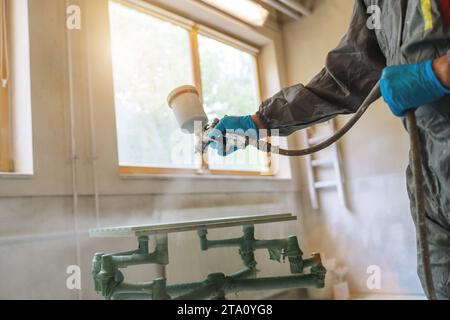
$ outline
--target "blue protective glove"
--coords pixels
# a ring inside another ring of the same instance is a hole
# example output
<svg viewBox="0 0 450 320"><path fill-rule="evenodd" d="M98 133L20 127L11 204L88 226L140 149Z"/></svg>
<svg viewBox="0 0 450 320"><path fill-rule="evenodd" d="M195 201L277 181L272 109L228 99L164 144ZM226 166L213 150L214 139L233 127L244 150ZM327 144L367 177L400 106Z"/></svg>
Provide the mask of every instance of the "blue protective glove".
<svg viewBox="0 0 450 320"><path fill-rule="evenodd" d="M381 92L385 101L389 106L394 115L401 117L405 116L407 110L416 109L420 106L435 102L450 93L450 89L447 89L439 80L433 70L433 60L429 60L419 64L412 64L393 66L385 68L382 75L381 84Z"/></svg>
<svg viewBox="0 0 450 320"><path fill-rule="evenodd" d="M256 125L250 116L236 117L230 116L226 116L219 122L213 131L209 133L209 138L215 140L215 141L210 144L210 147L216 150L219 155L224 156L228 155L236 151L241 148L234 146L230 148L226 146L226 134L229 133L239 134L240 135L250 137L250 139L254 139L259 140L259 136L258 129Z"/></svg>

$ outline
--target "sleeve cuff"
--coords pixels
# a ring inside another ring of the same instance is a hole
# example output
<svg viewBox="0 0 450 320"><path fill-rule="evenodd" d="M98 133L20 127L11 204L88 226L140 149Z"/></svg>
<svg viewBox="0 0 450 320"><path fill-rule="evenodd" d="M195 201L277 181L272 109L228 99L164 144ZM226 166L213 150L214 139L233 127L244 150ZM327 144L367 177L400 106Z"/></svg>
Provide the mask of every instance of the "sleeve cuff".
<svg viewBox="0 0 450 320"><path fill-rule="evenodd" d="M262 111L260 109L256 114L265 128L270 129L274 129L270 127L269 123L269 119L265 116L264 115Z"/></svg>

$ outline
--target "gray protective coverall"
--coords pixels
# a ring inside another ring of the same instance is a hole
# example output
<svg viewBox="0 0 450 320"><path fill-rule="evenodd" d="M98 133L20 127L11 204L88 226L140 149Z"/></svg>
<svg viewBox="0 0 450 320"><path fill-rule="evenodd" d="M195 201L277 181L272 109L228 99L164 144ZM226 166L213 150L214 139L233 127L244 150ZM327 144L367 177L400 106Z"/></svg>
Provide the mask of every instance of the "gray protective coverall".
<svg viewBox="0 0 450 320"><path fill-rule="evenodd" d="M450 50L450 25L446 24L441 15L439 0L431 0L432 27L430 28L430 15L425 15L421 0L357 0L355 6L349 30L337 48L328 54L325 67L306 87L300 84L285 89L263 103L257 113L262 122L270 129L279 129L282 135L288 135L309 125L327 120L339 114L354 113L380 77L384 66L417 63L433 58L437 58L448 54ZM450 299L450 95L437 102L420 108L416 112L421 139L426 202L427 222L432 270L437 299ZM377 5L381 10L381 30L372 30L367 27L368 15L367 8L371 5ZM408 192L410 196L413 220L417 220L414 205L414 186L411 169L407 168ZM418 264L418 273L424 286L421 259L419 255Z"/></svg>

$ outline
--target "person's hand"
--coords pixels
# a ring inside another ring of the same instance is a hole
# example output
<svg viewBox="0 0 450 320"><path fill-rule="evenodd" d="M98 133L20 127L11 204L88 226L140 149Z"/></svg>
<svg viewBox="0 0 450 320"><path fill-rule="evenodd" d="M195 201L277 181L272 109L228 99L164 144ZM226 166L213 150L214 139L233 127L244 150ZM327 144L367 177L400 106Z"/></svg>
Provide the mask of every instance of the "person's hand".
<svg viewBox="0 0 450 320"><path fill-rule="evenodd" d="M218 123L214 130L212 130L208 137L215 141L213 141L210 146L212 148L216 150L219 155L224 156L228 155L246 146L235 146L232 140L231 143L227 143L226 134L235 134L239 135L253 139L259 140L258 128L251 116L238 117L226 116Z"/></svg>
<svg viewBox="0 0 450 320"><path fill-rule="evenodd" d="M415 109L423 105L435 102L450 93L450 89L446 88L442 82L442 79L448 79L449 75L444 74L450 69L445 69L433 70L433 66L437 66L436 62L440 62L440 59L434 61L430 60L419 64L414 64L393 66L385 68L382 75L381 84L381 92L385 101L389 106L394 115L401 117L405 116L407 110ZM448 63L447 57L443 57L447 60L443 63Z"/></svg>

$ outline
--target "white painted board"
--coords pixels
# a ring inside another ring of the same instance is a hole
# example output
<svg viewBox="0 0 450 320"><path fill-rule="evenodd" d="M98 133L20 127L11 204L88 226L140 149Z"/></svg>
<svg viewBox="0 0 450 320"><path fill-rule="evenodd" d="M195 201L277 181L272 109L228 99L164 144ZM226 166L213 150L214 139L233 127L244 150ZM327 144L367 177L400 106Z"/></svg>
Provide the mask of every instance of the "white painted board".
<svg viewBox="0 0 450 320"><path fill-rule="evenodd" d="M297 217L290 213L284 214L262 215L250 216L232 217L213 219L187 221L183 222L165 223L148 225L134 226L115 227L92 229L89 231L90 237L96 238L123 237L134 237L142 235L163 234L183 232L200 230L201 229L215 229L239 226L260 224L280 222L297 220Z"/></svg>

